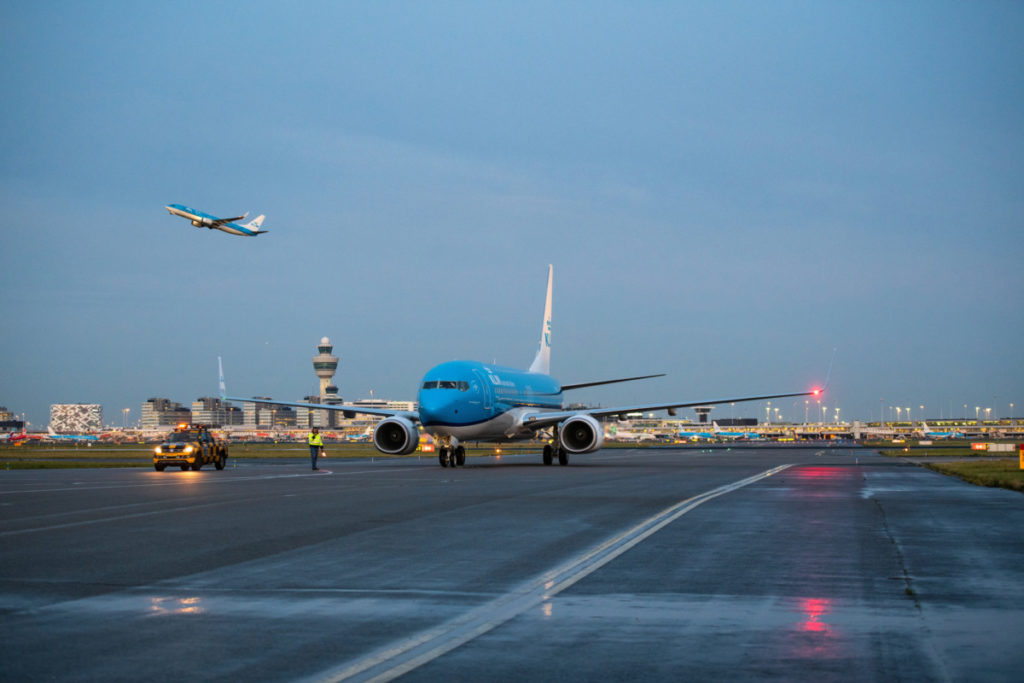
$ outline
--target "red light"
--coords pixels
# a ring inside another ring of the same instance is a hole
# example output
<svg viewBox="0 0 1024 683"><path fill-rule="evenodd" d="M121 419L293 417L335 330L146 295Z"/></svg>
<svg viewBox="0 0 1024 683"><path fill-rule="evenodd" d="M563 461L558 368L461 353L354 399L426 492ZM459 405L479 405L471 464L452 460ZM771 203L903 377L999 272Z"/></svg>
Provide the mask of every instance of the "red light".
<svg viewBox="0 0 1024 683"><path fill-rule="evenodd" d="M815 389L813 390L812 391L813 395L816 396L820 395L821 391L820 389Z"/></svg>

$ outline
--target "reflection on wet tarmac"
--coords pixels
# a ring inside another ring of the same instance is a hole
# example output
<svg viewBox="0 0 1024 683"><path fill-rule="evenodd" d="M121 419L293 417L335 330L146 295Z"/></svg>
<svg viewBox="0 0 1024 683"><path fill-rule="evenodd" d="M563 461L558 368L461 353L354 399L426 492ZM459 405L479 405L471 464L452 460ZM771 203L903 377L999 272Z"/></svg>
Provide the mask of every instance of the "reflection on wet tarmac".
<svg viewBox="0 0 1024 683"><path fill-rule="evenodd" d="M201 599L198 597L176 598L168 597L152 597L150 600L151 605L149 614L153 616L182 615L190 615L203 614L205 611L201 604Z"/></svg>

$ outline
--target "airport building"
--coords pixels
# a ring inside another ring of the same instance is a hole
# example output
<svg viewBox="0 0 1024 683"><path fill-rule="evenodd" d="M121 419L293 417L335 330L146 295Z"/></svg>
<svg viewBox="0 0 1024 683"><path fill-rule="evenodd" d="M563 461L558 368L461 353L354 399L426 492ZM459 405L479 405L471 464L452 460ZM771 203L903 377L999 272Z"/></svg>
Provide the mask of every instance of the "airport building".
<svg viewBox="0 0 1024 683"><path fill-rule="evenodd" d="M192 422L200 424L228 426L229 425L241 425L243 421L243 413L235 406L216 397L202 397L193 402L191 408Z"/></svg>
<svg viewBox="0 0 1024 683"><path fill-rule="evenodd" d="M155 429L166 426L171 426L181 423L192 423L192 411L178 403L165 398L151 398L141 404L141 429Z"/></svg>
<svg viewBox="0 0 1024 683"><path fill-rule="evenodd" d="M0 431L15 431L24 429L25 425L24 420L17 419L15 414L11 412L4 406L0 406Z"/></svg>
<svg viewBox="0 0 1024 683"><path fill-rule="evenodd" d="M76 403L74 404L53 404L50 408L50 418L49 427L58 434L83 433L102 430L102 407L98 404L90 404Z"/></svg>

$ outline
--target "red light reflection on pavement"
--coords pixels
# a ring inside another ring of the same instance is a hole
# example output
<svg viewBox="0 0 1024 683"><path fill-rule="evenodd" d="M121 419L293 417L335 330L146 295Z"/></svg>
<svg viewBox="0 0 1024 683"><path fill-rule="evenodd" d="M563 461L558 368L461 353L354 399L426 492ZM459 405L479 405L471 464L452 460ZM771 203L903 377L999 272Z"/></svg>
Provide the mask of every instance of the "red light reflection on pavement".
<svg viewBox="0 0 1024 683"><path fill-rule="evenodd" d="M830 600L822 598L804 598L799 601L799 610L806 616L806 620L800 623L799 628L802 632L822 633L828 635L831 633L831 627L820 619L830 612Z"/></svg>

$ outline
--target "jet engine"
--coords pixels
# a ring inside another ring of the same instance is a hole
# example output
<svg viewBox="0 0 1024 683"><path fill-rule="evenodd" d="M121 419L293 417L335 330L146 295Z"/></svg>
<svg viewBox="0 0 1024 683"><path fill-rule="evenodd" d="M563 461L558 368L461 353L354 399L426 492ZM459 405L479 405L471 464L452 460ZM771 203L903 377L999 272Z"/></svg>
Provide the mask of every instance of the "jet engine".
<svg viewBox="0 0 1024 683"><path fill-rule="evenodd" d="M381 421L373 431L373 441L376 448L383 453L395 455L406 455L415 451L419 442L419 436L417 427L412 421L404 417L396 416Z"/></svg>
<svg viewBox="0 0 1024 683"><path fill-rule="evenodd" d="M590 415L582 414L571 417L560 424L559 429L559 438L562 448L566 451L573 454L588 453L599 450L603 445L604 433L599 421Z"/></svg>

